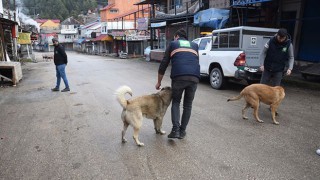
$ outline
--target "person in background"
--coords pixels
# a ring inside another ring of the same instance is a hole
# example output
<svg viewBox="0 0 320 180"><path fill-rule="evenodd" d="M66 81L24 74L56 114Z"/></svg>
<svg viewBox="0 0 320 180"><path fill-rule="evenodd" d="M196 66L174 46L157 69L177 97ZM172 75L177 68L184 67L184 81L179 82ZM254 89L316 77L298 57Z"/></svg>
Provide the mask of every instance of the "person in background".
<svg viewBox="0 0 320 180"><path fill-rule="evenodd" d="M53 91L59 91L61 79L62 78L64 82L65 86L65 88L60 92L65 92L70 91L70 90L66 74L65 69L67 65L68 61L66 52L65 51L63 46L59 44L59 41L55 38L52 39L52 40L54 47L54 63L56 67L56 75L57 79L55 88L51 89Z"/></svg>
<svg viewBox="0 0 320 180"><path fill-rule="evenodd" d="M275 86L280 86L284 73L289 76L293 68L294 59L293 50L293 46L290 39L286 29L279 29L276 35L269 40L265 45L263 50L260 56L260 69L262 72L262 76L260 82L261 84L265 84Z"/></svg>
<svg viewBox="0 0 320 180"><path fill-rule="evenodd" d="M186 135L186 129L191 115L192 105L197 87L200 77L200 69L198 51L198 46L197 44L187 40L187 35L183 28L174 33L174 41L170 42L170 43L165 52L165 55L159 67L158 74L158 80L155 86L156 90L160 89L162 79L168 66L171 60L172 69L171 67L171 72L172 100L171 114L172 124L173 125L171 133L168 136L168 138L176 138L183 139ZM180 125L180 102L182 98L184 92L183 103L183 111Z"/></svg>

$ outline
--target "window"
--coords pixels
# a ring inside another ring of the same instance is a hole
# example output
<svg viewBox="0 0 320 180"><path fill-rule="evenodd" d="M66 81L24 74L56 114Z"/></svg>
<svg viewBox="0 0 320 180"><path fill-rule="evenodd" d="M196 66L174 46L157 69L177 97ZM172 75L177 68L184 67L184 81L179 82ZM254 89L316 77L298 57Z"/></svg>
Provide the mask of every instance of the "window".
<svg viewBox="0 0 320 180"><path fill-rule="evenodd" d="M202 39L199 45L199 50L205 50L210 42L211 40L211 38L206 38Z"/></svg>
<svg viewBox="0 0 320 180"><path fill-rule="evenodd" d="M229 32L229 47L232 48L238 48L239 46L239 41L240 31L233 31Z"/></svg>
<svg viewBox="0 0 320 180"><path fill-rule="evenodd" d="M118 9L110 9L110 13L118 13Z"/></svg>
<svg viewBox="0 0 320 180"><path fill-rule="evenodd" d="M223 32L218 35L219 48L228 48L228 32Z"/></svg>
<svg viewBox="0 0 320 180"><path fill-rule="evenodd" d="M171 4L170 9L174 9L175 7L178 8L182 7L182 0L171 0Z"/></svg>
<svg viewBox="0 0 320 180"><path fill-rule="evenodd" d="M218 34L218 48L239 48L240 42L239 43L240 37L240 31L232 31L230 32L222 32Z"/></svg>

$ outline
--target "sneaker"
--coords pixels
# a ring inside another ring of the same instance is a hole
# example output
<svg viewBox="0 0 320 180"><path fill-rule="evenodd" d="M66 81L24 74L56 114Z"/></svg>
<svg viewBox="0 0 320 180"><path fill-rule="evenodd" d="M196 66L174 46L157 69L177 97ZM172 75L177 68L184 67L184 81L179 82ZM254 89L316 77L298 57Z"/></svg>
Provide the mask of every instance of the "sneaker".
<svg viewBox="0 0 320 180"><path fill-rule="evenodd" d="M320 149L317 149L316 152L319 156L320 154Z"/></svg>
<svg viewBox="0 0 320 180"><path fill-rule="evenodd" d="M53 91L59 91L59 88L55 87L55 88L50 89Z"/></svg>
<svg viewBox="0 0 320 180"><path fill-rule="evenodd" d="M171 132L168 136L168 138L179 138L180 136L180 132L178 131L171 131Z"/></svg>
<svg viewBox="0 0 320 180"><path fill-rule="evenodd" d="M70 88L66 88L62 90L61 91L61 92L65 92L70 91Z"/></svg>
<svg viewBox="0 0 320 180"><path fill-rule="evenodd" d="M180 131L180 134L179 139L183 139L186 135L186 131Z"/></svg>

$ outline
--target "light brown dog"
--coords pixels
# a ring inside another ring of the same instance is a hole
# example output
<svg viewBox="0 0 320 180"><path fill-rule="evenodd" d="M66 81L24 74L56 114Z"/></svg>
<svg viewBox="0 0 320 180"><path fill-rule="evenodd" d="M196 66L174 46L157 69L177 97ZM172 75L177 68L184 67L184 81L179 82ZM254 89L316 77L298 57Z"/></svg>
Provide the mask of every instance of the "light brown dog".
<svg viewBox="0 0 320 180"><path fill-rule="evenodd" d="M127 100L125 98L125 94L129 93L132 97L132 91L130 87L126 86L121 86L116 92L117 99L120 104L123 108L121 116L124 125L122 133L122 142L124 143L127 141L124 136L129 125L133 126L134 132L133 138L138 146L144 146L144 144L139 141L138 137L139 131L142 125L143 117L145 117L149 119L153 119L154 123L154 127L157 134L161 134L162 136L166 132L161 130L163 118L169 105L170 105L172 97L172 92L171 87L164 87L158 92L154 94L141 96L131 99Z"/></svg>
<svg viewBox="0 0 320 180"><path fill-rule="evenodd" d="M250 107L254 108L254 116L257 121L262 123L263 122L258 116L258 111L260 103L260 101L270 106L273 122L273 123L278 125L279 123L275 118L277 109L283 99L284 99L285 95L284 89L280 86L272 87L267 85L261 84L253 84L249 86L248 86L241 91L240 95L227 100L228 101L233 101L238 100L242 97L244 97L246 104L244 108L242 110L242 115L243 119L248 119L245 114L246 109Z"/></svg>

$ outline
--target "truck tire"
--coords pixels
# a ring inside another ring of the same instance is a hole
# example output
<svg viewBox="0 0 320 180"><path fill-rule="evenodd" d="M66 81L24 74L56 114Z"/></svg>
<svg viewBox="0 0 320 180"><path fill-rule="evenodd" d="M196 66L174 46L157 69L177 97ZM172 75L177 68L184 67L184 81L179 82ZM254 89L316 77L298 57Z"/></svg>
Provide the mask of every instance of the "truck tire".
<svg viewBox="0 0 320 180"><path fill-rule="evenodd" d="M227 80L224 76L220 68L213 68L210 73L210 77L209 78L211 87L214 89L222 89L225 85Z"/></svg>

